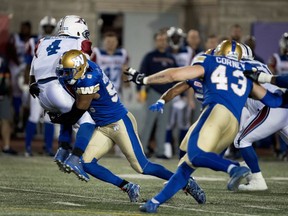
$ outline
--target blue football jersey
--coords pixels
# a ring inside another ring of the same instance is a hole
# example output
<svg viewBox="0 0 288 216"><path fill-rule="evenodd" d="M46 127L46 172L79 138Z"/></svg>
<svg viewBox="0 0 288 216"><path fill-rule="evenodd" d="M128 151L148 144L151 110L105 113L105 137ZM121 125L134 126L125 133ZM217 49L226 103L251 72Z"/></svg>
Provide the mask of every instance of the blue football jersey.
<svg viewBox="0 0 288 216"><path fill-rule="evenodd" d="M192 89L193 87L194 93L194 94L197 100L199 100L202 104L204 96L203 95L204 91L203 88L203 84L201 80L197 78L196 79L188 80L186 82Z"/></svg>
<svg viewBox="0 0 288 216"><path fill-rule="evenodd" d="M96 92L101 96L97 99L93 99L89 108L89 112L92 118L95 122L97 126L104 126L110 124L119 120L125 115L126 115L128 111L120 101L117 92L114 87L114 86L105 74L98 65L91 61L88 61L89 67L86 72L84 76L77 80L76 84L74 86L74 90L79 94L91 94Z"/></svg>
<svg viewBox="0 0 288 216"><path fill-rule="evenodd" d="M240 62L232 59L221 56L201 55L196 59L194 64L203 66L205 70L203 81L204 97L203 106L210 104L214 104L218 103L223 105L232 112L235 117L240 121L241 112L249 95L251 91L253 86L253 82L244 76L243 71L247 69L251 69L253 67L248 63L244 62Z"/></svg>

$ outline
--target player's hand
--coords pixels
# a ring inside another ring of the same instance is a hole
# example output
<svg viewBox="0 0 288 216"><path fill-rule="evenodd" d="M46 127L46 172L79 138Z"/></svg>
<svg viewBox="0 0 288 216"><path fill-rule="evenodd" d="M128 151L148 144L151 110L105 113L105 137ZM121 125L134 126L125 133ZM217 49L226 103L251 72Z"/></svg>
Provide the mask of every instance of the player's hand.
<svg viewBox="0 0 288 216"><path fill-rule="evenodd" d="M40 93L40 90L38 86L37 82L33 82L35 83L31 83L29 86L29 91L30 93L33 97L34 98L38 97Z"/></svg>
<svg viewBox="0 0 288 216"><path fill-rule="evenodd" d="M124 74L126 75L128 79L123 82L131 82L131 81L139 85L144 85L143 80L145 78L145 74L141 73L136 70L132 68L126 68L128 69L124 70Z"/></svg>
<svg viewBox="0 0 288 216"><path fill-rule="evenodd" d="M164 109L165 101L162 99L159 100L155 103L150 106L149 109L150 110L154 112L156 111L157 112L161 112L162 115L164 111Z"/></svg>
<svg viewBox="0 0 288 216"><path fill-rule="evenodd" d="M59 122L60 119L58 118L62 115L61 114L52 112L47 112L48 116L49 116L50 120L52 123L56 123L60 124L63 122Z"/></svg>
<svg viewBox="0 0 288 216"><path fill-rule="evenodd" d="M262 71L259 71L255 68L251 68L253 69L246 70L243 72L244 76L245 76L253 81L258 83L259 81L258 79L261 72Z"/></svg>

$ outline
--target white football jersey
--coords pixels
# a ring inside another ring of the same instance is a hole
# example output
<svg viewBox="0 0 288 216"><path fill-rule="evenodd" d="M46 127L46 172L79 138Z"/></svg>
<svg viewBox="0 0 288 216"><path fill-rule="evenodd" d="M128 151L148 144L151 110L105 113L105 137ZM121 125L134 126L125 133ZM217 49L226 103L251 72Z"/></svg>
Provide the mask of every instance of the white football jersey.
<svg viewBox="0 0 288 216"><path fill-rule="evenodd" d="M118 93L121 87L122 77L122 69L123 65L128 64L128 55L126 50L122 48L121 49L117 49L113 55L109 55L105 50L94 47L92 50L91 60L98 64L111 81Z"/></svg>
<svg viewBox="0 0 288 216"><path fill-rule="evenodd" d="M192 61L193 51L191 48L192 47L187 46L185 47L181 47L178 53L171 53L175 59L176 61L176 63L179 67L186 66L190 65Z"/></svg>
<svg viewBox="0 0 288 216"><path fill-rule="evenodd" d="M37 82L40 79L45 79L51 77L56 77L56 68L59 62L60 57L67 51L73 49L82 50L85 54L90 54L91 50L91 43L90 41L74 37L64 36L57 36L53 37L46 37L41 39L35 51L35 55L33 58L30 73L30 75L34 75ZM90 52L89 50L90 47Z"/></svg>

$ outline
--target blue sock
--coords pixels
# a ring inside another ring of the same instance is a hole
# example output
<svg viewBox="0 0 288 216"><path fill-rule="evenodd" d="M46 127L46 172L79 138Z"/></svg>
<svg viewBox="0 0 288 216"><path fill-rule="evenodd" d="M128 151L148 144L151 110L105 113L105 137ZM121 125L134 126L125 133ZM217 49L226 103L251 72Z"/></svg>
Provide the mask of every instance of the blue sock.
<svg viewBox="0 0 288 216"><path fill-rule="evenodd" d="M59 143L63 142L70 143L71 143L72 137L72 125L60 125L60 131L58 139Z"/></svg>
<svg viewBox="0 0 288 216"><path fill-rule="evenodd" d="M172 172L168 170L164 167L161 165L153 163L147 160L148 162L144 168L143 170L143 174L148 175L150 175L158 177L165 180L169 180L170 178L173 174Z"/></svg>
<svg viewBox="0 0 288 216"><path fill-rule="evenodd" d="M47 153L51 153L52 151L54 136L54 125L50 123L44 123L45 130L44 131L44 137L45 145L45 149Z"/></svg>
<svg viewBox="0 0 288 216"><path fill-rule="evenodd" d="M28 120L26 124L25 139L25 144L26 152L31 153L31 144L36 131L36 128L37 124L32 122Z"/></svg>
<svg viewBox="0 0 288 216"><path fill-rule="evenodd" d="M90 163L84 163L83 166L84 170L88 173L96 178L108 183L110 183L116 186L120 187L120 186L123 181L121 178L113 174L111 171L104 167L98 164L96 159L92 159L94 160Z"/></svg>
<svg viewBox="0 0 288 216"><path fill-rule="evenodd" d="M77 149L81 149L84 152L90 140L95 129L95 125L93 124L87 123L83 123L85 124L81 124L79 129L76 135L76 141L75 139L74 149L79 148Z"/></svg>
<svg viewBox="0 0 288 216"><path fill-rule="evenodd" d="M240 148L240 151L244 160L248 166L251 170L252 173L255 173L260 172L260 168L258 162L258 158L254 149L253 146L248 146L250 147Z"/></svg>
<svg viewBox="0 0 288 216"><path fill-rule="evenodd" d="M194 169L190 167L184 161L178 168L175 173L170 179L166 186L163 188L161 192L154 197L154 199L155 199L161 204L165 202L177 193L180 189L184 188L187 183L190 176L194 170Z"/></svg>
<svg viewBox="0 0 288 216"><path fill-rule="evenodd" d="M172 135L172 130L166 130L166 142L171 143L172 143L173 140Z"/></svg>

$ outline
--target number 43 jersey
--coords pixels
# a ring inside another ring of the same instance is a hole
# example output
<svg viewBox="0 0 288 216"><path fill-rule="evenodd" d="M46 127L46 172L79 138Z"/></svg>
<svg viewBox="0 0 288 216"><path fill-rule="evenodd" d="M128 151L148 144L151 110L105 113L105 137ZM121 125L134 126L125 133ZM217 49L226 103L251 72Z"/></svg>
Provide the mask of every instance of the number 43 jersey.
<svg viewBox="0 0 288 216"><path fill-rule="evenodd" d="M120 101L120 100L114 86L109 79L98 65L88 59L89 67L84 76L77 80L76 84L74 86L74 91L78 94L82 95L96 93L100 96L98 99L93 99L89 108L89 112L92 118L95 122L96 126L104 126L118 121L126 115L128 111Z"/></svg>
<svg viewBox="0 0 288 216"><path fill-rule="evenodd" d="M46 37L42 38L36 46L34 58L33 57L30 73L30 75L35 75L36 81L40 79L45 79L49 77L56 77L56 67L59 62L60 57L62 56L64 52L74 49L80 50L89 56L91 53L91 41L74 37L66 36L57 36L53 37Z"/></svg>
<svg viewBox="0 0 288 216"><path fill-rule="evenodd" d="M247 69L251 69L253 67L248 63L242 62L221 56L202 55L196 58L194 65L201 65L205 71L203 80L204 96L203 107L209 104L221 104L231 111L238 121L240 121L241 112L249 95L251 91L253 86L253 82L244 76L243 71Z"/></svg>

